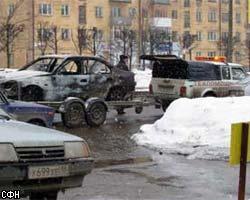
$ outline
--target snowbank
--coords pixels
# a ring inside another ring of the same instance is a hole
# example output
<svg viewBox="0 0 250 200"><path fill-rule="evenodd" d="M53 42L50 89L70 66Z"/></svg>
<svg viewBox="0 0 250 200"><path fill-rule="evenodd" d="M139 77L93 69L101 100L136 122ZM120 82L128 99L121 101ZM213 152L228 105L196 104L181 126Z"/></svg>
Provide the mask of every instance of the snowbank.
<svg viewBox="0 0 250 200"><path fill-rule="evenodd" d="M246 121L250 121L250 97L229 97L227 98L218 98L182 99L177 100L171 104L162 118L152 125L146 125L142 126L140 132L131 137L139 144L153 148L154 148L171 153L175 153L187 155L191 159L197 158L212 159L227 159L229 152L231 125L232 123Z"/></svg>
<svg viewBox="0 0 250 200"><path fill-rule="evenodd" d="M148 91L149 85L151 80L152 72L150 69L145 69L145 71L140 70L136 69L133 70L133 71L135 74L135 80L137 84L136 86L136 90L139 91Z"/></svg>

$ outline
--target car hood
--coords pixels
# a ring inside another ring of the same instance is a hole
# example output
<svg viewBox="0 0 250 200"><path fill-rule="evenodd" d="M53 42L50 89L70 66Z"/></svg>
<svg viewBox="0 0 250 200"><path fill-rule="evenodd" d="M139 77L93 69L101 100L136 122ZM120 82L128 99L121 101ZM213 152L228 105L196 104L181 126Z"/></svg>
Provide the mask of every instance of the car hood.
<svg viewBox="0 0 250 200"><path fill-rule="evenodd" d="M11 143L16 147L28 147L49 146L59 146L63 145L65 141L84 141L81 138L62 132L52 129L45 128L25 123L13 120L4 120L0 119L0 143Z"/></svg>
<svg viewBox="0 0 250 200"><path fill-rule="evenodd" d="M12 79L10 80L23 79L30 78L36 76L46 75L50 74L48 72L34 71L26 70L22 70L24 71L16 71L9 73L0 73L0 80L8 80Z"/></svg>
<svg viewBox="0 0 250 200"><path fill-rule="evenodd" d="M43 105L35 103L29 102L18 101L10 100L9 103L10 106L13 107L20 107L26 109L24 108L31 109L44 109L53 111L54 109L50 107Z"/></svg>

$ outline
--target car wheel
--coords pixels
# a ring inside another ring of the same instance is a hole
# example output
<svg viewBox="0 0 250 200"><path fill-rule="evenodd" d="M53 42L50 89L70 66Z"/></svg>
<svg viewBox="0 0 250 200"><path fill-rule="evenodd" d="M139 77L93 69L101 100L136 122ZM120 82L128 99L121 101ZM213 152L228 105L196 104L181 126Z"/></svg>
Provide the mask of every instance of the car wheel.
<svg viewBox="0 0 250 200"><path fill-rule="evenodd" d="M85 110L82 104L77 102L73 102L67 106L66 111L65 113L62 113L62 120L64 125L69 128L76 128L80 127L83 123L84 122Z"/></svg>
<svg viewBox="0 0 250 200"><path fill-rule="evenodd" d="M23 101L42 101L43 99L43 93L42 89L36 86L29 86L25 88L22 91L22 92L21 96Z"/></svg>
<svg viewBox="0 0 250 200"><path fill-rule="evenodd" d="M44 127L46 127L46 124L41 120L30 120L28 123L39 126Z"/></svg>
<svg viewBox="0 0 250 200"><path fill-rule="evenodd" d="M57 200L57 196L58 192L51 192L47 193L45 192L43 193L32 193L29 198L31 200Z"/></svg>
<svg viewBox="0 0 250 200"><path fill-rule="evenodd" d="M202 97L216 97L216 96L213 92L209 92L207 93Z"/></svg>
<svg viewBox="0 0 250 200"><path fill-rule="evenodd" d="M97 103L93 103L88 110L88 112L86 114L86 120L88 125L91 126L96 127L101 125L105 122L107 114L107 110L104 104L103 104L99 102L95 102Z"/></svg>
<svg viewBox="0 0 250 200"><path fill-rule="evenodd" d="M162 105L162 110L165 112L171 103L170 101L164 101L160 104Z"/></svg>
<svg viewBox="0 0 250 200"><path fill-rule="evenodd" d="M126 94L124 90L125 89L123 89L119 87L114 87L116 88L112 88L108 94L107 98L105 99L108 101L120 101L124 100L124 98Z"/></svg>

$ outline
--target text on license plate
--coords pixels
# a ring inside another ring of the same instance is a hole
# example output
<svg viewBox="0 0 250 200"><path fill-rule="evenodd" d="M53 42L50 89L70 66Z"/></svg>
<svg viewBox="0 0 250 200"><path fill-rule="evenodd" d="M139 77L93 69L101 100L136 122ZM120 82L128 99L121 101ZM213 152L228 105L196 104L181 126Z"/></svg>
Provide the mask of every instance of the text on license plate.
<svg viewBox="0 0 250 200"><path fill-rule="evenodd" d="M55 165L53 166L35 166L29 167L28 172L28 178L31 179L40 179L49 178L64 177L69 176L69 165Z"/></svg>

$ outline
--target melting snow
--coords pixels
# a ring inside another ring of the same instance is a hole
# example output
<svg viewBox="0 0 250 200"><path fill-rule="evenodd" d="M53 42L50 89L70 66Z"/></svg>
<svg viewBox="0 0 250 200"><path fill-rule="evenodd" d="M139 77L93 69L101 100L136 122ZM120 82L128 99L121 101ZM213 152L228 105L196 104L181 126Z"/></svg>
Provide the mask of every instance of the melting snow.
<svg viewBox="0 0 250 200"><path fill-rule="evenodd" d="M131 137L139 144L170 153L176 153L186 155L191 159L199 158L206 159L227 159L229 154L229 150L231 130L231 124L233 123L245 121L250 121L250 97L230 97L226 98L218 98L182 99L176 100L171 104L162 118L153 124L149 125L143 125L138 133Z"/></svg>

